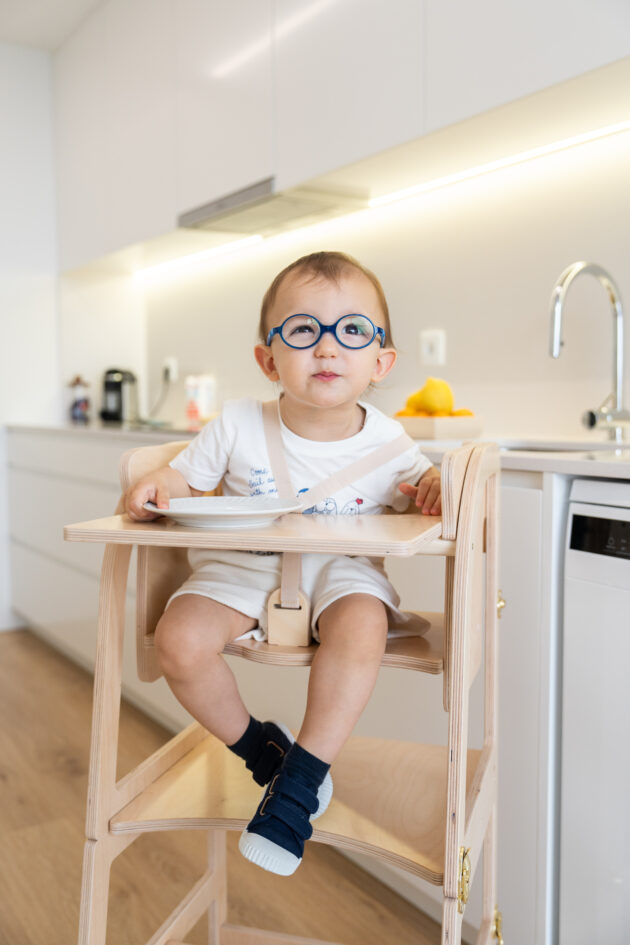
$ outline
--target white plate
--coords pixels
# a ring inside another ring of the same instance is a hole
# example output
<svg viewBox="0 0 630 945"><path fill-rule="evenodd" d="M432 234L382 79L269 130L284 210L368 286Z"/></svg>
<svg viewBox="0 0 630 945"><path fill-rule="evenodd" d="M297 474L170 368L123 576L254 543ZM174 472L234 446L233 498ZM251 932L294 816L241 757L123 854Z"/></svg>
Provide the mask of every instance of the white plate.
<svg viewBox="0 0 630 945"><path fill-rule="evenodd" d="M211 496L186 498L172 498L168 509L159 509L151 502L144 503L144 508L170 518L180 524L209 529L248 528L266 525L283 514L300 510L301 506L297 499L292 501L272 496L246 497Z"/></svg>

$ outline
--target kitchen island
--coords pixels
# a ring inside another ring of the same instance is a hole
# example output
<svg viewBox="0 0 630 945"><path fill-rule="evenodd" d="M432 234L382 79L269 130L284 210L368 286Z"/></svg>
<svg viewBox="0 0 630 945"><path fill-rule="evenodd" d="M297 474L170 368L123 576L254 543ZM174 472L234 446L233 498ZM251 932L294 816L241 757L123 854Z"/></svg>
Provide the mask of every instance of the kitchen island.
<svg viewBox="0 0 630 945"><path fill-rule="evenodd" d="M559 650L562 615L563 550L570 486L575 477L630 481L630 450L535 451L510 449L502 452L500 586L506 605L500 624L499 718L500 783L499 790L499 901L508 940L514 945L551 945L554 925L555 829L558 798L558 750ZM13 607L26 624L87 669L93 668L101 546L64 544L63 525L112 514L119 498L117 468L120 455L129 448L172 440L188 440L192 434L172 430L15 426L8 429ZM412 675L389 668L382 671L374 694L354 733L383 738L395 727L401 740L441 743L445 735L445 716L434 713L436 694L429 687L442 685L439 678L428 677L420 688ZM299 727L304 707L308 669L267 667L272 677L261 692L260 677L250 663L227 657L253 714L263 718L278 717L294 728ZM129 593L123 679L126 697L174 731L190 721L162 680L149 684L138 682L135 671L134 599ZM388 572L400 594L403 608L425 610L443 609L443 559L387 559ZM433 916L437 905L426 886L391 868L377 867L367 856L354 857L358 862ZM478 679L471 693L471 743L481 745L483 692ZM426 456L437 464L449 443L422 443ZM474 890L466 912L472 926L479 920L479 903Z"/></svg>

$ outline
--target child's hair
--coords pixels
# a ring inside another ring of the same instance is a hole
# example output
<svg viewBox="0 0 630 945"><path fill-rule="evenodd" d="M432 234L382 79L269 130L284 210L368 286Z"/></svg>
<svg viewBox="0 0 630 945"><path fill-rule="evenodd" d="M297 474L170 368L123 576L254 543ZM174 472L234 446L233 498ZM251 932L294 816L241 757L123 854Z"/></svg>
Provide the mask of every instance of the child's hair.
<svg viewBox="0 0 630 945"><path fill-rule="evenodd" d="M283 269L274 279L263 297L259 327L259 336L262 343L266 343L267 333L267 315L274 302L282 282L293 272L304 273L314 278L322 278L337 284L344 274L353 269L358 271L366 277L375 288L383 316L385 333L385 344L389 347L393 347L388 306L382 286L375 274L350 255L336 251L322 251L303 256Z"/></svg>

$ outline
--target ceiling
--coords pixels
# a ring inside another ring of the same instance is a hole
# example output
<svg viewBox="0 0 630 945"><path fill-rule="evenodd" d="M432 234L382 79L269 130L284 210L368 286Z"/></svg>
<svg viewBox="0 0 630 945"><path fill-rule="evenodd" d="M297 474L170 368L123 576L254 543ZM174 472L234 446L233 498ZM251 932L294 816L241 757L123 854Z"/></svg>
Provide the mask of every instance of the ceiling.
<svg viewBox="0 0 630 945"><path fill-rule="evenodd" d="M0 0L0 42L33 47L52 51L59 47L89 13L102 3L102 0Z"/></svg>

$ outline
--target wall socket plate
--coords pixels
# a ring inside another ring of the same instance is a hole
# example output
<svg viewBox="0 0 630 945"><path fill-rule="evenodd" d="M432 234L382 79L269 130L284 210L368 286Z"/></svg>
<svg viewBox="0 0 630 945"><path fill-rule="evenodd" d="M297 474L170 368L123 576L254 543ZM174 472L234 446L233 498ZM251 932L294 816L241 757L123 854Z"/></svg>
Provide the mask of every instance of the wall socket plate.
<svg viewBox="0 0 630 945"><path fill-rule="evenodd" d="M179 375L179 366L177 357L173 356L168 356L163 359L163 372L167 375L170 382L177 382Z"/></svg>
<svg viewBox="0 0 630 945"><path fill-rule="evenodd" d="M419 332L419 356L420 364L424 366L443 366L446 362L446 332L442 329L424 329Z"/></svg>

